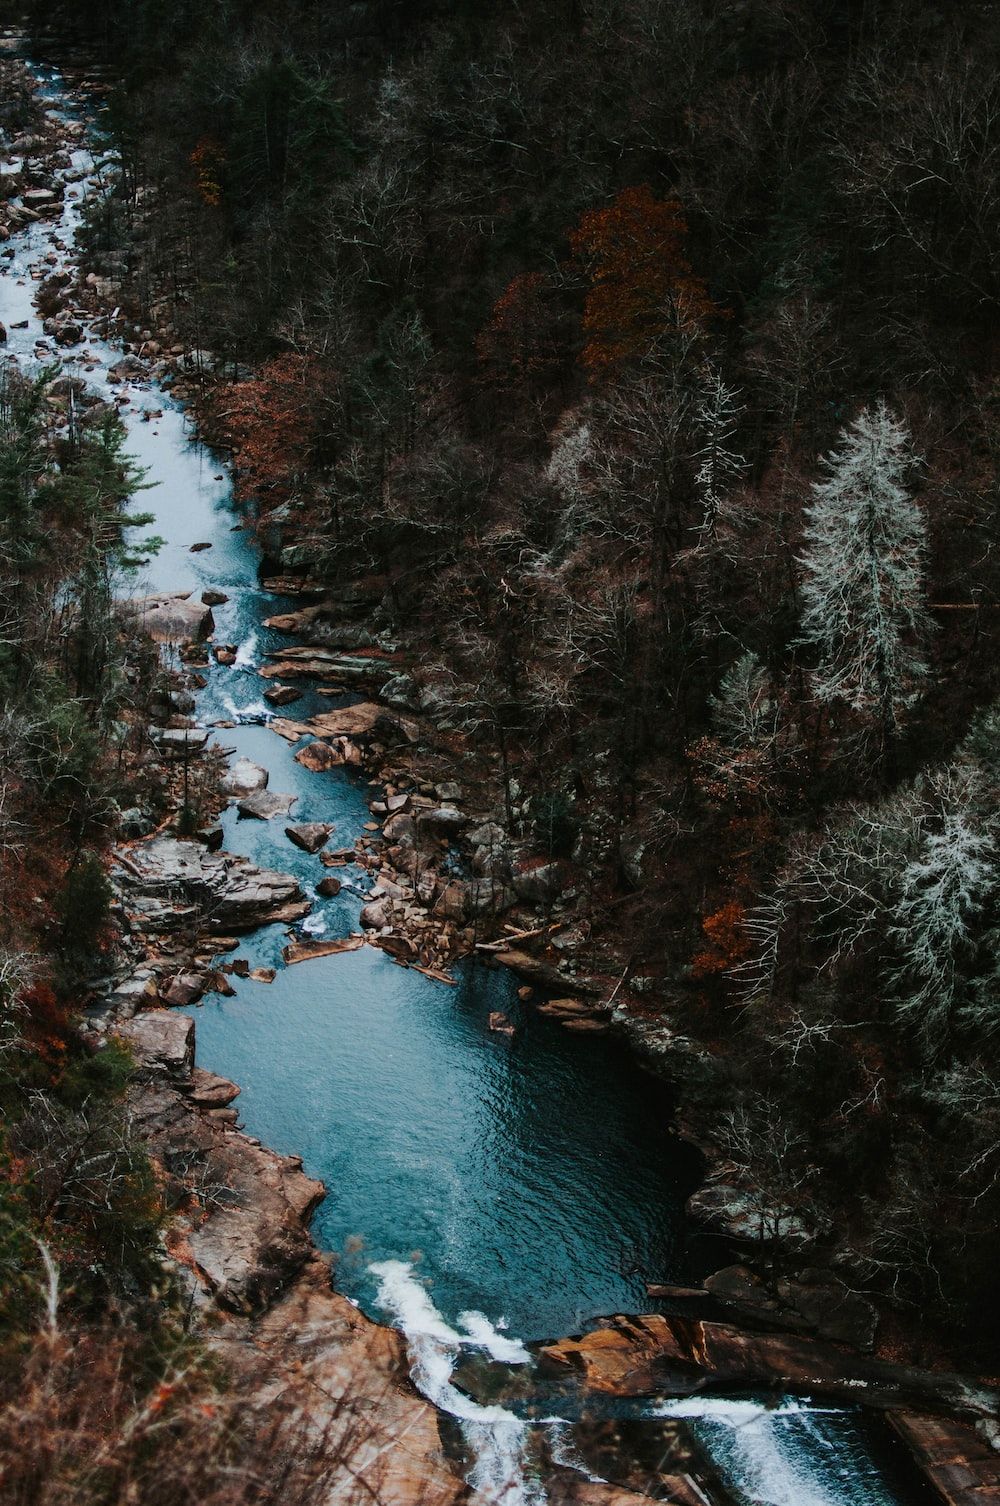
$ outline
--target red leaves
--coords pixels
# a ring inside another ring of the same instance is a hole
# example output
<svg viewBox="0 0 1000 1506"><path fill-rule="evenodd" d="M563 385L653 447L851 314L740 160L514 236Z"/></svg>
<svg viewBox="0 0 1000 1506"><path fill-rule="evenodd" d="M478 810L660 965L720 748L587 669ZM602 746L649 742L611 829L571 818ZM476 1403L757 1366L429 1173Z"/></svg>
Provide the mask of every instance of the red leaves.
<svg viewBox="0 0 1000 1506"><path fill-rule="evenodd" d="M237 495L245 499L265 493L270 503L283 501L292 493L298 476L308 469L319 426L318 392L330 378L313 358L289 353L273 358L262 367L257 377L234 387L223 421L226 436L234 451Z"/></svg>
<svg viewBox="0 0 1000 1506"><path fill-rule="evenodd" d="M746 912L743 904L733 900L703 919L702 926L708 945L692 959L691 970L694 977L704 978L729 972L747 957L750 949L750 940L746 930Z"/></svg>
<svg viewBox="0 0 1000 1506"><path fill-rule="evenodd" d="M607 208L585 212L570 239L575 255L586 266L589 283L582 324L588 341L579 359L593 379L611 374L623 361L647 354L657 341L671 331L698 333L707 321L721 313L709 296L704 282L695 274L682 248L688 227L677 199L657 200L648 185L622 190Z"/></svg>
<svg viewBox="0 0 1000 1506"><path fill-rule="evenodd" d="M478 360L498 385L515 387L546 375L560 362L561 349L553 327L554 316L546 296L551 290L548 279L541 272L529 272L514 277L494 306L488 323L476 338Z"/></svg>

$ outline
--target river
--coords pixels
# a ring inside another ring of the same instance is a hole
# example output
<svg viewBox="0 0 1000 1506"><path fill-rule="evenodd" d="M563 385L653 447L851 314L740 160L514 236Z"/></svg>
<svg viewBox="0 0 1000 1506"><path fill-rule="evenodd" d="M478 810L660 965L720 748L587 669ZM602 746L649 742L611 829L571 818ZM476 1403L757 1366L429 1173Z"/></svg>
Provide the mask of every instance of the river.
<svg viewBox="0 0 1000 1506"><path fill-rule="evenodd" d="M696 1275L682 1208L696 1172L691 1152L669 1132L666 1091L606 1042L571 1036L522 1005L510 974L464 964L455 989L400 968L372 947L286 969L280 960L287 933L273 926L246 940L240 955L278 967L272 985L239 980L236 998L213 998L196 1012L199 1063L241 1084L240 1113L247 1130L280 1151L298 1153L329 1190L313 1224L317 1241L338 1256L338 1285L369 1314L405 1329L417 1385L459 1420L473 1457L471 1480L510 1505L544 1500L530 1470L528 1426L502 1407L479 1407L452 1385L453 1366L463 1354L485 1352L515 1365L528 1357L521 1342L570 1333L598 1314L647 1309L646 1280L684 1280ZM183 407L152 383L108 387L107 369L121 358L121 348L90 335L63 362L111 398L124 395L130 450L154 487L139 498L166 543L133 591L219 589L230 599L215 611L216 639L241 645L234 666L213 665L197 708L200 721L233 720L218 740L268 768L271 790L296 794L292 819L333 821L336 846L351 846L369 818L366 782L341 770L316 775L294 761L294 748L269 729L257 669L266 650L284 641L263 628L263 619L290 604L260 588L256 546L234 504L225 463L194 437ZM659 1414L688 1417L741 1506L903 1506L907 1499L879 1427L849 1410L739 1398L666 1404ZM283 821L239 820L233 808L223 816L226 848L295 874L314 901L308 933L336 936L355 928L367 878L360 868L338 870L346 882L339 897L323 902L314 892L324 867L286 840ZM84 184L69 186L62 221L42 223L12 237L0 266L0 317L9 330L7 358L30 367L41 332L30 271L59 239L71 248ZM57 73L38 68L51 106L70 114L83 108ZM486 1017L501 1007L518 1025L513 1039L489 1032ZM549 1445L573 1459L558 1419L551 1419ZM332 704L308 694L294 709L297 716ZM74 169L89 173L93 162L84 147L74 154ZM68 250L57 252L58 265L73 266Z"/></svg>

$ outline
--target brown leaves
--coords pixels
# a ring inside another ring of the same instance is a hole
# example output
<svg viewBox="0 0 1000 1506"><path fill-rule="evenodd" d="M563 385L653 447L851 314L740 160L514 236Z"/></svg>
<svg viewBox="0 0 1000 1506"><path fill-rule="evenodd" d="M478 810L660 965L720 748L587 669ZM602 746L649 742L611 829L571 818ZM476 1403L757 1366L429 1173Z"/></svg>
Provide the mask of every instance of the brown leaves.
<svg viewBox="0 0 1000 1506"><path fill-rule="evenodd" d="M225 150L213 136L207 135L201 138L189 156L189 162L194 171L196 188L200 197L205 204L214 208L221 204L222 196L222 188L221 179L225 164Z"/></svg>
<svg viewBox="0 0 1000 1506"><path fill-rule="evenodd" d="M626 360L646 355L658 340L672 331L698 333L708 321L722 313L709 296L703 280L695 274L683 250L688 226L677 199L657 200L647 185L622 190L607 208L587 211L569 237L575 254L586 269L589 285L584 307L583 328L588 340L579 359L593 380L610 375Z"/></svg>
<svg viewBox="0 0 1000 1506"><path fill-rule="evenodd" d="M237 494L243 498L265 494L273 501L285 500L293 489L297 476L305 472L310 462L319 427L319 394L330 379L313 358L287 353L266 362L255 379L236 385L222 419L225 433L235 452Z"/></svg>

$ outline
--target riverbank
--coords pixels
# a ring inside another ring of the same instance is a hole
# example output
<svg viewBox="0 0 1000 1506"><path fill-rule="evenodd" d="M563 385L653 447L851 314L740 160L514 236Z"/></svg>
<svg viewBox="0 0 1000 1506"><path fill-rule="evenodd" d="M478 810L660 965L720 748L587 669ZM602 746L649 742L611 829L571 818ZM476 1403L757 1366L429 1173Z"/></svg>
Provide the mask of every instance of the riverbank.
<svg viewBox="0 0 1000 1506"><path fill-rule="evenodd" d="M478 811L453 788L458 781L446 777L453 769L440 746L431 746L428 763L419 763L409 754L405 762L385 747L384 730L379 723L379 717L386 716L385 710L377 708L370 714L368 730L350 732L346 729L341 711L339 727L328 726L308 747L313 748L319 744L331 748L334 768L338 753L347 765L353 761L339 738L349 741L352 748L361 746L354 739L368 740L368 770L387 780L373 801L386 807L384 811L371 811L387 826L398 817L405 817L410 824L399 821L387 832L383 830L383 848L375 848L376 836L374 832L361 840L368 845L367 855L381 885L394 885L400 892L371 895L370 903L378 905L387 898L392 903L380 912L387 924L373 924L365 927L391 954L394 942L412 943L416 951L403 956L402 961L416 961L419 966L438 971L454 958L454 941L473 949L485 944L478 939L482 934L477 922L490 920L490 915L469 917L466 912L469 890L455 892L464 880L451 876L442 884L443 862L455 844L455 834L468 828L479 832L484 824L502 825L491 818L497 814L496 808L487 806ZM587 938L581 936L564 949L552 943L549 955L525 960L520 967L549 988L565 985L567 992L563 997L575 1000L572 1007L564 1005L561 1013L569 1019L575 1029L603 1027L607 1021L597 1018L575 1002L578 995L611 1004L617 976L617 964L604 976L587 972L581 963L585 955L582 944ZM536 913L518 914L517 903L537 902L537 897L553 879L545 870L553 865L538 864L530 854L524 863L516 854L512 862L506 835L501 826L504 861L510 864L511 887L516 898L509 909L501 909L501 913L518 918L508 922L521 932L537 929L534 925L517 924L522 920L538 919ZM564 941L563 930L570 931L582 912L573 910L564 888L554 900L543 899L542 922L544 926L559 925L559 932L550 934ZM286 1168L293 1185L279 1190L285 1206L294 1212L298 1201L303 1205L297 1215L301 1223L312 1195L291 1175L295 1168ZM490 832L486 841L467 845L465 851L473 870L493 859L501 842ZM347 672L347 648L341 643L333 647L334 658L326 663L323 670L344 676ZM165 727L165 731L177 733L186 755L189 728L183 722L184 713L176 712L179 725ZM178 957L178 975L196 974L199 964L198 957ZM434 912L450 890L452 896L445 902L461 914L444 915L443 920L451 922L450 930ZM480 876L490 881L492 908L496 908L495 891L504 881L495 873L486 873ZM276 658L284 679L291 678L286 667L303 661L286 656ZM402 724L397 705L390 700L387 721L397 728ZM220 1103L204 1109L206 1114L231 1112L228 1104ZM328 636L321 645L304 644L315 662L316 647L331 648ZM432 940L418 940L428 916ZM58 311L52 316L55 329L63 328L65 322ZM294 905L300 902L288 891L281 902ZM427 902L420 901L419 888L423 881ZM430 947L430 955L421 959L420 946ZM371 659L361 666L371 675ZM168 876L164 887L171 889L174 883ZM537 939L523 936L517 938L522 943ZM428 882L428 874L434 875L433 890ZM559 869L558 879L564 878L567 870ZM407 907L417 913L413 918L407 915ZM383 850L390 865L382 865ZM175 980L172 976L165 984L168 989ZM143 1019L161 1018L158 1012ZM369 914L368 920L378 920L380 916ZM176 783L177 761L172 765ZM285 1221L286 1213L281 1211L279 1222ZM225 934L224 926L213 939ZM472 903L479 902L476 889ZM225 923L230 923L231 914L226 914ZM421 923L410 926L411 918ZM224 1094L228 1089L211 1089ZM392 801L403 801L393 808ZM209 1267L197 1262L204 1271ZM212 1124L226 1123L217 1119ZM224 1282L222 1289L231 1290ZM131 375L139 375L134 367Z"/></svg>

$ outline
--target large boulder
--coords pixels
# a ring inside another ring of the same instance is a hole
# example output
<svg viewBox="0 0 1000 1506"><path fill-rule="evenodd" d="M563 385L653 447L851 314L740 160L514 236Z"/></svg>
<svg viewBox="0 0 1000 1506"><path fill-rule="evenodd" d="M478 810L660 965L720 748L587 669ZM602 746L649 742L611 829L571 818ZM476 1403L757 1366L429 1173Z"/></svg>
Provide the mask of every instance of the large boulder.
<svg viewBox="0 0 1000 1506"><path fill-rule="evenodd" d="M121 603L122 612L136 621L138 625L156 641L183 645L204 639L213 631L214 623L211 608L188 593L171 593L132 599Z"/></svg>
<svg viewBox="0 0 1000 1506"><path fill-rule="evenodd" d="M818 1230L796 1210L757 1196L746 1188L723 1182L713 1182L697 1190L687 1201L686 1210L691 1220L732 1239L765 1243L780 1243L800 1248L814 1242Z"/></svg>
<svg viewBox="0 0 1000 1506"><path fill-rule="evenodd" d="M219 851L211 852L198 842L163 836L118 855L119 867L117 877L127 908L132 909L138 929L150 932L166 932L197 924L216 934L238 934L271 922L300 920L310 909L295 878L287 874L258 868L247 858Z"/></svg>
<svg viewBox="0 0 1000 1506"><path fill-rule="evenodd" d="M203 975L195 973L178 973L161 986L159 993L161 1001L165 1004L174 1007L188 1007L198 1002L204 994L206 981Z"/></svg>
<svg viewBox="0 0 1000 1506"><path fill-rule="evenodd" d="M264 820L270 820L277 815L286 815L298 797L293 794L285 794L264 790L258 791L238 801L237 808L240 816Z"/></svg>
<svg viewBox="0 0 1000 1506"><path fill-rule="evenodd" d="M185 1096L163 1083L139 1084L130 1094L131 1119L163 1169L168 1191L189 1208L182 1232L200 1290L225 1309L248 1314L264 1310L309 1259L312 1248L305 1221L323 1196L323 1185L304 1174L300 1158L280 1156L233 1132L226 1121L236 1112L216 1104L207 1116L190 1101L201 1095L219 1099L231 1096L232 1084L193 1077Z"/></svg>
<svg viewBox="0 0 1000 1506"><path fill-rule="evenodd" d="M400 811L389 817L383 827L383 834L387 841L395 845L406 847L411 847L415 845L417 840L417 825L412 815L405 811Z"/></svg>
<svg viewBox="0 0 1000 1506"><path fill-rule="evenodd" d="M865 1350L871 1350L874 1344L878 1319L877 1311L865 1297L844 1287L822 1272L803 1271L799 1280L778 1280L777 1291L781 1299L813 1329L825 1338Z"/></svg>
<svg viewBox="0 0 1000 1506"><path fill-rule="evenodd" d="M308 853L315 854L325 845L334 828L331 823L315 822L291 824L285 828L286 836L298 847Z"/></svg>
<svg viewBox="0 0 1000 1506"><path fill-rule="evenodd" d="M519 898L536 905L549 904L557 898L566 886L566 880L563 865L558 862L548 862L529 865L515 866L512 876L513 887Z"/></svg>
<svg viewBox="0 0 1000 1506"><path fill-rule="evenodd" d="M156 1010L139 1014L132 1019L121 1024L117 1032L130 1048L139 1068L154 1074L163 1074L172 1078L188 1078L193 1067L195 1044L195 1023L190 1017L170 1012Z"/></svg>
<svg viewBox="0 0 1000 1506"><path fill-rule="evenodd" d="M470 823L468 816L453 807L444 806L419 809L415 815L418 826L432 829L436 834L455 835Z"/></svg>
<svg viewBox="0 0 1000 1506"><path fill-rule="evenodd" d="M245 756L241 756L229 768L219 784L222 793L234 798L240 798L265 789L269 779L268 771Z"/></svg>
<svg viewBox="0 0 1000 1506"><path fill-rule="evenodd" d="M206 747L209 737L208 729L199 727L169 728L149 726L149 737L160 753L169 758L179 758L200 754Z"/></svg>

